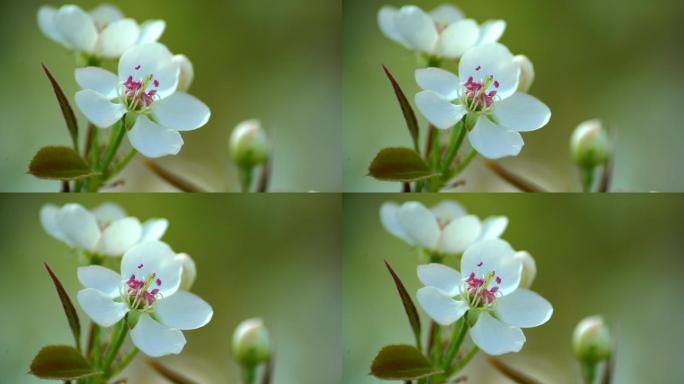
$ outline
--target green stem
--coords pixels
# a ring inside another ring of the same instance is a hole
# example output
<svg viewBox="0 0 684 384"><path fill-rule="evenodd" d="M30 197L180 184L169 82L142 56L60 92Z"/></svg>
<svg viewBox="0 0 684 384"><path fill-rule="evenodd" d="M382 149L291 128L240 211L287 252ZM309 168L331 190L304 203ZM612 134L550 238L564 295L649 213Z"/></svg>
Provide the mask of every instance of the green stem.
<svg viewBox="0 0 684 384"><path fill-rule="evenodd" d="M582 366L582 373L585 384L593 384L595 380L596 374L596 364L591 364L583 363Z"/></svg>
<svg viewBox="0 0 684 384"><path fill-rule="evenodd" d="M582 184L583 192L591 192L594 180L594 176L595 172L593 167L582 167L580 171L581 173Z"/></svg>
<svg viewBox="0 0 684 384"><path fill-rule="evenodd" d="M88 150L91 166L95 171L97 169L100 158L99 141L99 132L96 130L99 128L94 128L90 125L90 129L92 129L92 138L90 142L90 147Z"/></svg>
<svg viewBox="0 0 684 384"><path fill-rule="evenodd" d="M466 315L461 318L461 326L454 325L451 345L450 346L445 360L444 361L443 367L445 371L450 367L458 351L459 350L467 332L468 329L467 312Z"/></svg>
<svg viewBox="0 0 684 384"><path fill-rule="evenodd" d="M443 176L447 176L452 163L462 144L465 137L465 116L453 129L451 133L451 139L448 152L444 161L442 164L442 168L441 172Z"/></svg>
<svg viewBox="0 0 684 384"><path fill-rule="evenodd" d="M113 126L111 131L107 149L102 163L99 169L104 175L107 171L122 141L126 131L125 124L125 114L121 119L120 123Z"/></svg>
<svg viewBox="0 0 684 384"><path fill-rule="evenodd" d="M463 161L458 164L458 165L451 174L448 178L449 179L450 179L457 176L462 172L463 172L476 156L477 155L477 151L475 149L471 149L471 150Z"/></svg>
<svg viewBox="0 0 684 384"><path fill-rule="evenodd" d="M247 366L243 366L242 369L242 374L243 384L254 384L256 380L256 366L254 365L249 365Z"/></svg>
<svg viewBox="0 0 684 384"><path fill-rule="evenodd" d="M432 338L432 347L430 353L433 362L439 362L441 358L442 352L441 328L441 327L438 323L434 323L433 333Z"/></svg>
<svg viewBox="0 0 684 384"><path fill-rule="evenodd" d="M135 358L139 351L139 349L135 347L133 347L126 355L123 359L120 364L119 364L113 369L111 373L111 377L114 377L123 371L132 361Z"/></svg>
<svg viewBox="0 0 684 384"><path fill-rule="evenodd" d="M106 180L108 180L117 176L130 162L135 156L137 153L135 149L131 148L127 155L119 162L113 167L112 171L107 174Z"/></svg>
<svg viewBox="0 0 684 384"><path fill-rule="evenodd" d="M431 152L431 156L432 168L438 171L441 158L441 154L440 131L436 130L434 134L432 147Z"/></svg>
<svg viewBox="0 0 684 384"><path fill-rule="evenodd" d="M241 166L239 171L240 175L240 180L241 188L242 192L250 192L252 181L253 171L253 167L247 166Z"/></svg>
<svg viewBox="0 0 684 384"><path fill-rule="evenodd" d="M474 357L477 353L479 349L475 346L473 346L464 357L460 360L458 362L450 371L449 369L449 376L453 375L457 373L465 367Z"/></svg>
<svg viewBox="0 0 684 384"><path fill-rule="evenodd" d="M118 329L113 336L112 341L103 365L104 375L107 379L111 377L111 365L118 353L124 341L128 331L127 322L127 317L123 317L125 318L120 321Z"/></svg>

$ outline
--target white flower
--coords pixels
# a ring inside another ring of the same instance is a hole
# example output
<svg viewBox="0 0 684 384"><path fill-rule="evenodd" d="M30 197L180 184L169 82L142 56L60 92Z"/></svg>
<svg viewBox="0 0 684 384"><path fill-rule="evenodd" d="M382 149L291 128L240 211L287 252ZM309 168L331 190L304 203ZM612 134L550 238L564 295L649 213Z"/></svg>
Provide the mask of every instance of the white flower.
<svg viewBox="0 0 684 384"><path fill-rule="evenodd" d="M427 208L418 202L407 202L401 205L392 202L384 203L380 210L380 218L386 230L410 244L434 252L445 254L460 254L472 244L483 240L497 238L503 233L508 223L508 218L501 216L494 216L481 221L477 216L467 215L465 209L455 202L451 201L444 201L431 209Z"/></svg>
<svg viewBox="0 0 684 384"><path fill-rule="evenodd" d="M83 89L76 94L76 103L89 121L100 128L110 127L126 115L128 122L136 121L128 134L129 141L136 150L147 157L154 158L178 153L183 145L183 140L179 132L193 130L201 127L209 121L210 109L197 98L182 92L177 92L180 71L178 63L173 60L173 56L164 45L157 43L149 43L132 47L123 54L118 64L118 77L110 72L97 67L80 68L75 71L76 80Z"/></svg>
<svg viewBox="0 0 684 384"><path fill-rule="evenodd" d="M524 144L520 132L536 130L547 124L551 115L549 108L539 100L525 93L517 92L520 73L520 68L507 48L499 43L492 43L470 49L462 58L459 64L459 76L438 68L420 69L416 71L416 81L423 90L416 95L415 100L417 107L430 123L440 129L449 129L468 114L468 122L473 121L475 126L468 133L470 143L480 154L491 159L517 155Z"/></svg>
<svg viewBox="0 0 684 384"><path fill-rule="evenodd" d="M58 9L51 6L42 6L38 12L38 23L41 30L46 36L69 49L96 57L117 58L133 45L158 41L165 29L165 22L161 20L149 20L140 25L133 19L125 18L120 10L113 5L103 4L87 13L75 5L64 5Z"/></svg>
<svg viewBox="0 0 684 384"><path fill-rule="evenodd" d="M40 213L41 223L48 234L74 248L95 254L115 257L120 256L133 246L139 244L160 239L168 228L168 221L164 219L151 219L142 224L137 218L127 216L123 209L113 203L105 203L90 211L78 204L71 203L60 207L48 203L42 207Z"/></svg>
<svg viewBox="0 0 684 384"><path fill-rule="evenodd" d="M181 353L186 341L182 331L200 328L208 323L214 314L210 305L196 295L179 289L181 278L181 264L172 249L163 242L153 241L134 247L125 253L121 261L121 275L109 269L99 266L87 266L78 269L78 279L86 288L78 292L77 298L82 309L92 320L101 326L108 327L114 325L128 314L128 325L133 327L130 333L133 344L148 356L157 357L169 354Z"/></svg>
<svg viewBox="0 0 684 384"><path fill-rule="evenodd" d="M583 319L576 327L573 334L573 346L576 357L585 363L594 364L610 358L613 352L613 343L610 331L601 316L592 316Z"/></svg>
<svg viewBox="0 0 684 384"><path fill-rule="evenodd" d="M592 119L583 122L574 130L571 139L570 149L573 159L577 165L587 168L592 168L606 163L610 157L610 141L607 133L603 126L602 121L597 119Z"/></svg>
<svg viewBox="0 0 684 384"><path fill-rule="evenodd" d="M179 81L177 91L182 92L187 92L191 85L194 79L194 68L192 63L185 55L179 54L178 55L174 55L172 60L178 64L180 70L179 75Z"/></svg>
<svg viewBox="0 0 684 384"><path fill-rule="evenodd" d="M254 366L268 361L271 355L271 344L268 330L265 326L260 318L254 318L245 320L239 324L233 334L232 347L235 358L242 364L248 366Z"/></svg>
<svg viewBox="0 0 684 384"><path fill-rule="evenodd" d="M268 160L269 152L269 147L267 135L263 129L259 120L254 119L240 122L232 132L230 138L229 147L232 159L240 166L252 167L263 163Z"/></svg>
<svg viewBox="0 0 684 384"><path fill-rule="evenodd" d="M378 14L378 21L381 31L390 39L410 49L435 57L456 58L460 57L470 48L479 45L498 41L507 26L503 20L489 20L479 26L473 19L465 19L463 13L457 8L451 5L444 4L427 13L418 7L413 5L404 6L399 9L389 6L382 7Z"/></svg>
<svg viewBox="0 0 684 384"><path fill-rule="evenodd" d="M418 277L426 286L417 291L417 300L429 317L439 324L446 326L454 323L467 313L467 321L474 324L469 332L472 340L478 348L491 356L520 351L526 339L521 328L536 327L548 321L554 310L548 301L532 291L519 287L522 266L514 257L514 251L508 243L498 238L478 243L467 249L463 255L461 262L461 272L441 264L427 264L418 267Z"/></svg>

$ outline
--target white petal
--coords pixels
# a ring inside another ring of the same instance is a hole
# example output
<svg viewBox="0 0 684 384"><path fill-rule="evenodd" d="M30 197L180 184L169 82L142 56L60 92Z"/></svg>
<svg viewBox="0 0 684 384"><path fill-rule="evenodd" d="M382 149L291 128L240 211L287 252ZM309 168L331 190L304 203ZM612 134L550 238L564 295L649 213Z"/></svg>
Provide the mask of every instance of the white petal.
<svg viewBox="0 0 684 384"><path fill-rule="evenodd" d="M110 269L100 266L91 266L79 267L77 271L78 279L84 287L98 290L105 296L111 299L120 296L120 288L122 284L122 279L120 275Z"/></svg>
<svg viewBox="0 0 684 384"><path fill-rule="evenodd" d="M396 18L398 14L398 10L394 7L390 6L383 6L379 11L377 17L379 26L383 34L390 39L405 46L407 48L411 48L409 44L405 40L399 31L396 24Z"/></svg>
<svg viewBox="0 0 684 384"><path fill-rule="evenodd" d="M181 54L173 55L173 60L178 66L180 70L179 75L179 82L177 88L177 92L187 92L191 85L194 79L194 68L192 63L186 56Z"/></svg>
<svg viewBox="0 0 684 384"><path fill-rule="evenodd" d="M51 39L66 46L66 43L57 29L56 24L55 18L58 10L54 7L45 5L45 6L40 7L37 14L37 18L39 27L44 34Z"/></svg>
<svg viewBox="0 0 684 384"><path fill-rule="evenodd" d="M465 19L449 25L441 34L440 45L440 52L442 56L449 58L457 58L462 56L467 50L476 45L480 34L480 29L475 21L471 19Z"/></svg>
<svg viewBox="0 0 684 384"><path fill-rule="evenodd" d="M440 229L433 213L418 202L407 202L400 207L397 216L398 222L408 236L419 246L431 249L435 247L440 235Z"/></svg>
<svg viewBox="0 0 684 384"><path fill-rule="evenodd" d="M74 5L65 5L59 9L55 17L55 27L66 43L73 49L88 53L93 53L98 39L98 33L94 23L88 14L78 7Z"/></svg>
<svg viewBox="0 0 684 384"><path fill-rule="evenodd" d="M140 26L140 35L137 44L151 43L156 41L160 38L164 31L166 26L165 22L162 20L149 20L144 22Z"/></svg>
<svg viewBox="0 0 684 384"><path fill-rule="evenodd" d="M535 327L544 324L551 318L553 311L551 304L545 299L536 293L526 289L518 289L510 294L495 300L495 310L500 320L507 324L523 328Z"/></svg>
<svg viewBox="0 0 684 384"><path fill-rule="evenodd" d="M103 232L98 247L101 254L109 256L121 256L130 248L140 240L142 233L142 226L137 218L129 217L114 221Z"/></svg>
<svg viewBox="0 0 684 384"><path fill-rule="evenodd" d="M164 45L157 43L147 43L134 46L126 51L121 57L118 67L119 81L123 84L130 76L136 81L141 81L148 76L152 75L154 79L158 81L157 94L162 99L169 96L175 92L179 78L179 67L173 60L173 56Z"/></svg>
<svg viewBox="0 0 684 384"><path fill-rule="evenodd" d="M442 96L432 91L423 91L416 94L415 99L416 106L427 120L437 128L442 129L447 129L453 126L464 117L467 111L466 108L459 104L452 104L449 99Z"/></svg>
<svg viewBox="0 0 684 384"><path fill-rule="evenodd" d="M400 207L399 205L393 202L385 202L381 207L380 212L380 216L381 222L385 228L388 232L412 245L414 244L414 241L406 234L398 221L398 211Z"/></svg>
<svg viewBox="0 0 684 384"><path fill-rule="evenodd" d="M438 37L438 33L433 19L420 8L411 5L402 7L396 17L396 22L397 28L407 43L415 49L429 54L433 53Z"/></svg>
<svg viewBox="0 0 684 384"><path fill-rule="evenodd" d="M76 93L75 100L78 107L88 120L98 127L103 129L111 126L121 119L126 112L126 108L121 104L111 102L110 99L91 89L86 89Z"/></svg>
<svg viewBox="0 0 684 384"><path fill-rule="evenodd" d="M456 270L442 264L434 263L421 265L417 267L418 278L425 286L437 288L445 295L452 297L456 296L460 292L461 278L461 274Z"/></svg>
<svg viewBox="0 0 684 384"><path fill-rule="evenodd" d="M110 24L101 32L98 47L99 54L108 58L116 58L120 56L128 49L136 43L140 34L140 29L137 23L132 19L121 19Z"/></svg>
<svg viewBox="0 0 684 384"><path fill-rule="evenodd" d="M478 348L490 355L499 355L511 352L517 352L521 350L525 342L525 337L520 328L507 325L491 316L487 313L481 313L475 325L470 331L471 338Z"/></svg>
<svg viewBox="0 0 684 384"><path fill-rule="evenodd" d="M110 202L106 202L93 209L92 212L99 224L105 226L117 220L127 217L125 210L120 206L116 204Z"/></svg>
<svg viewBox="0 0 684 384"><path fill-rule="evenodd" d="M176 259L176 253L165 243L158 241L152 241L137 245L128 250L123 256L121 266L121 275L126 279L133 275L137 278L141 277L145 278L154 273L155 277L160 280L160 285L155 284L153 287L159 289L162 296L167 297L173 294L178 290L182 269L180 261Z"/></svg>
<svg viewBox="0 0 684 384"><path fill-rule="evenodd" d="M184 142L178 131L164 127L151 121L147 116L139 116L134 126L128 133L128 137L131 144L136 150L144 156L150 158L156 158L164 156L178 154Z"/></svg>
<svg viewBox="0 0 684 384"><path fill-rule="evenodd" d="M453 254L460 254L464 252L466 248L475 242L480 234L481 230L481 224L479 219L473 215L469 215L451 221L443 230L440 248L442 252Z"/></svg>
<svg viewBox="0 0 684 384"><path fill-rule="evenodd" d="M490 84L486 92L496 91L497 98L504 99L514 94L517 90L519 78L520 68L513 60L513 56L506 47L498 43L493 43L473 47L463 55L459 64L459 77L465 81L471 77L478 82L482 83L488 77L493 76L493 81L489 81Z"/></svg>
<svg viewBox="0 0 684 384"><path fill-rule="evenodd" d="M147 314L142 314L139 319L138 322L130 334L133 344L149 357L159 357L170 354L179 354L182 350L186 342L185 338L180 330L167 327L154 320Z"/></svg>
<svg viewBox="0 0 684 384"><path fill-rule="evenodd" d="M142 231L142 235L139 243L143 243L157 240L161 239L168 227L168 220L164 219L149 219L143 223Z"/></svg>
<svg viewBox="0 0 684 384"><path fill-rule="evenodd" d="M89 12L91 18L95 23L95 24L101 28L103 28L111 23L112 23L123 18L123 14L117 7L110 4L101 4Z"/></svg>
<svg viewBox="0 0 684 384"><path fill-rule="evenodd" d="M75 70L75 79L81 88L94 90L103 96L108 100L114 99L117 95L117 89L119 85L118 77L114 74L108 71L98 67L88 67L84 68L79 68Z"/></svg>
<svg viewBox="0 0 684 384"><path fill-rule="evenodd" d="M58 206L51 204L46 204L41 208L40 213L40 220L42 225L46 232L58 240L62 241L66 243L71 246L73 245L69 240L63 233L61 229L57 220L57 215L60 209Z"/></svg>
<svg viewBox="0 0 684 384"><path fill-rule="evenodd" d="M480 116L478 119L474 128L468 135L469 140L473 148L483 156L489 159L496 159L508 156L515 156L519 154L524 144L521 135L516 131L496 124L492 122L485 116Z"/></svg>
<svg viewBox="0 0 684 384"><path fill-rule="evenodd" d="M472 272L476 277L481 278L493 271L500 280L491 282L490 287L498 286L500 293L504 296L516 290L520 281L522 270L522 264L514 257L515 252L511 246L503 240L497 239L493 239L476 243L468 248L463 254L461 262L461 272L463 276L469 276Z"/></svg>
<svg viewBox="0 0 684 384"><path fill-rule="evenodd" d="M80 205L76 204L67 204L60 209L56 216L56 221L65 237L78 248L90 251L94 251L100 236L100 231L95 218L91 213Z"/></svg>
<svg viewBox="0 0 684 384"><path fill-rule="evenodd" d="M436 322L444 326L448 326L462 317L469 308L465 302L452 299L451 297L446 295L438 289L433 287L425 287L418 290L416 297L418 302L428 316Z"/></svg>
<svg viewBox="0 0 684 384"><path fill-rule="evenodd" d="M116 302L103 293L96 289L91 288L87 288L78 292L77 299L84 312L95 322L101 326L106 327L112 326L124 317L128 311L127 304L120 302Z"/></svg>
<svg viewBox="0 0 684 384"><path fill-rule="evenodd" d="M499 40L499 39L503 34L506 28L506 24L504 20L488 20L483 23L480 27L480 36L478 44L482 44L493 43Z"/></svg>
<svg viewBox="0 0 684 384"><path fill-rule="evenodd" d="M211 319L213 315L213 310L209 304L199 297L187 291L179 290L174 294L155 302L155 314L161 323L170 327L185 330L197 329L207 324Z"/></svg>
<svg viewBox="0 0 684 384"><path fill-rule="evenodd" d="M458 203L454 201L448 200L444 200L439 203L431 208L431 210L434 214L438 221L442 223L447 223L457 218L463 217L467 214L466 210Z"/></svg>
<svg viewBox="0 0 684 384"><path fill-rule="evenodd" d="M188 94L180 92L177 92L166 98L153 103L152 108L153 113L160 124L165 127L180 131L187 131L197 129L205 125L209 120L211 113L208 107L198 99Z"/></svg>
<svg viewBox="0 0 684 384"><path fill-rule="evenodd" d="M462 11L458 8L450 4L442 4L437 7L430 12L430 15L434 22L440 25L445 26L459 21L463 19L464 15Z"/></svg>
<svg viewBox="0 0 684 384"><path fill-rule="evenodd" d="M448 71L438 68L426 68L416 70L415 77L416 81L422 90L428 90L436 93L451 101L459 97L458 93L461 86L459 78L454 74Z"/></svg>
<svg viewBox="0 0 684 384"><path fill-rule="evenodd" d="M508 224L508 218L504 216L493 216L485 219L482 223L482 229L478 240L486 240L499 238L505 230Z"/></svg>
<svg viewBox="0 0 684 384"><path fill-rule="evenodd" d="M525 93L517 92L510 97L495 103L493 114L499 124L506 127L520 132L536 130L546 125L549 121L551 116L551 112L547 106L536 98Z"/></svg>

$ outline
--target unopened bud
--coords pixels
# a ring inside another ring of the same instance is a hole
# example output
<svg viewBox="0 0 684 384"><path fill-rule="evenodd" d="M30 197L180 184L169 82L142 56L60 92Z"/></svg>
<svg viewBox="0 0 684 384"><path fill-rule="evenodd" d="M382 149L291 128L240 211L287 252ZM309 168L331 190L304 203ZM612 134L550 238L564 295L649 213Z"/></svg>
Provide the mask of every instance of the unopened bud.
<svg viewBox="0 0 684 384"><path fill-rule="evenodd" d="M577 358L584 363L589 365L593 365L610 358L613 350L613 343L610 333L601 316L592 316L584 319L579 323L575 329L573 337L573 347Z"/></svg>
<svg viewBox="0 0 684 384"><path fill-rule="evenodd" d="M197 273L195 264L192 258L188 254L184 253L180 253L175 258L181 262L182 269L181 276L180 288L184 290L189 291L193 285L195 281Z"/></svg>
<svg viewBox="0 0 684 384"><path fill-rule="evenodd" d="M173 62L177 63L180 69L179 74L179 80L177 88L177 91L186 92L190 87L194 79L194 71L193 66L191 62L185 55L180 54L176 55L172 58Z"/></svg>
<svg viewBox="0 0 684 384"><path fill-rule="evenodd" d="M521 278L519 286L522 288L530 288L536 276L537 272L536 263L533 257L526 251L519 251L515 253L515 259L521 262L522 267L522 271Z"/></svg>
<svg viewBox="0 0 684 384"><path fill-rule="evenodd" d="M269 155L268 141L267 137L258 120L249 120L241 123L233 130L230 140L230 150L232 158L238 165L246 167L251 167L265 163Z"/></svg>
<svg viewBox="0 0 684 384"><path fill-rule="evenodd" d="M233 335L233 353L236 360L244 366L253 367L266 362L270 359L271 353L271 348L269 334L261 319L257 318L253 318L244 321L238 325Z"/></svg>
<svg viewBox="0 0 684 384"><path fill-rule="evenodd" d="M600 120L594 119L581 123L574 131L571 138L571 151L574 161L580 166L584 168L591 168L605 164L608 160L610 155L609 140Z"/></svg>
<svg viewBox="0 0 684 384"><path fill-rule="evenodd" d="M520 75L519 80L518 87L517 91L527 93L534 81L535 75L534 67L532 63L528 57L524 55L516 55L513 59L514 63L518 65L520 69Z"/></svg>

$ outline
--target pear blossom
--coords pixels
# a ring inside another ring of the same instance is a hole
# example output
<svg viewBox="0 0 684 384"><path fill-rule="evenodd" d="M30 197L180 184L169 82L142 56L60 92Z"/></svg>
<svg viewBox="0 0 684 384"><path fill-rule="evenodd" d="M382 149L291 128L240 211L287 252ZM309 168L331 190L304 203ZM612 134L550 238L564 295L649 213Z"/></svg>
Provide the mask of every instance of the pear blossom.
<svg viewBox="0 0 684 384"><path fill-rule="evenodd" d="M447 129L453 126L467 115L468 138L473 148L486 158L492 159L518 155L524 144L520 132L533 131L546 125L552 114L546 105L534 97L522 92L517 92L521 70L519 65L506 47L496 42L475 47L464 54L459 63L459 75L437 68L418 69L415 74L417 82L422 90L415 97L416 106L429 122L439 129Z"/></svg>
<svg viewBox="0 0 684 384"><path fill-rule="evenodd" d="M133 344L148 356L155 357L181 353L186 341L182 331L196 329L205 325L211 320L213 313L211 306L196 295L180 289L182 266L175 253L167 244L157 241L153 241L133 247L125 253L121 261L121 274L100 266L79 267L78 278L85 288L78 292L77 299L82 309L94 322L104 327L110 327L126 317L126 326L132 328L130 334Z"/></svg>
<svg viewBox="0 0 684 384"><path fill-rule="evenodd" d="M431 57L455 59L460 57L469 49L475 46L498 41L503 34L507 24L502 20L489 20L480 25L472 19L466 19L460 9L452 5L444 4L427 13L415 5L404 6L398 9L391 6L383 6L378 13L378 25L385 36L409 49L425 54Z"/></svg>
<svg viewBox="0 0 684 384"><path fill-rule="evenodd" d="M157 43L147 43L132 47L122 55L118 65L118 76L98 67L79 68L75 72L76 81L83 89L76 94L75 99L78 106L90 122L100 128L107 128L126 117L123 121L134 123L127 135L131 144L138 152L147 157L154 158L178 153L183 145L183 140L179 132L197 129L205 125L208 121L211 113L208 107L198 99L186 93L177 91L180 73L179 64L164 45Z"/></svg>
<svg viewBox="0 0 684 384"><path fill-rule="evenodd" d="M441 325L448 326L465 316L470 328L469 333L472 340L477 347L489 355L498 355L521 350L526 340L521 328L535 327L547 323L553 312L553 308L548 301L536 293L519 286L522 268L520 263L515 257L515 252L507 242L499 239L491 239L473 245L466 250L461 260L461 272L441 264L420 265L417 270L419 279L425 286L417 291L417 300L430 318Z"/></svg>
<svg viewBox="0 0 684 384"><path fill-rule="evenodd" d="M232 347L233 355L240 364L247 366L254 366L268 361L271 356L271 343L268 330L265 326L262 319L258 318L253 318L242 321L234 331L232 342Z"/></svg>
<svg viewBox="0 0 684 384"><path fill-rule="evenodd" d="M197 273L196 266L194 260L188 254L184 253L179 253L175 258L180 261L182 269L180 288L184 290L189 291L192 287L196 279Z"/></svg>
<svg viewBox="0 0 684 384"><path fill-rule="evenodd" d="M40 211L40 220L47 233L71 247L80 250L99 255L115 257L120 256L133 246L160 239L166 231L168 226L168 221L162 218L150 219L141 224L137 218L128 216L122 208L112 203L105 203L90 211L78 204L70 203L61 207L51 204L44 205Z"/></svg>
<svg viewBox="0 0 684 384"><path fill-rule="evenodd" d="M86 54L93 57L118 58L129 48L137 44L156 42L164 32L166 26L164 20L152 20L146 21L139 25L134 19L124 18L123 13L115 6L108 4L103 4L88 12L75 5L65 5L59 8L47 5L40 8L37 15L39 28L49 38L59 43L68 49Z"/></svg>
<svg viewBox="0 0 684 384"><path fill-rule="evenodd" d="M381 221L388 232L410 244L429 251L444 254L459 254L476 242L500 237L509 223L505 216L493 216L481 221L477 216L467 214L464 208L456 202L446 200L429 209L418 202L407 202L401 205L391 202L384 203L380 210Z"/></svg>

